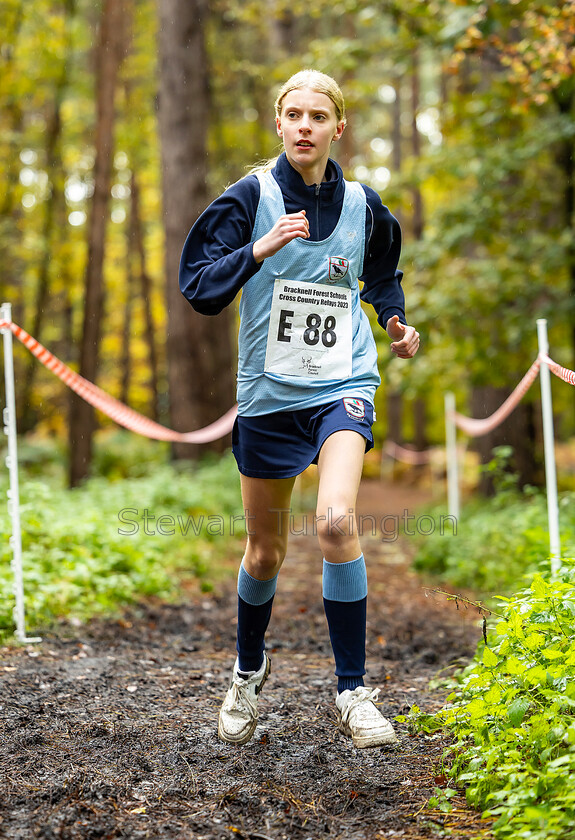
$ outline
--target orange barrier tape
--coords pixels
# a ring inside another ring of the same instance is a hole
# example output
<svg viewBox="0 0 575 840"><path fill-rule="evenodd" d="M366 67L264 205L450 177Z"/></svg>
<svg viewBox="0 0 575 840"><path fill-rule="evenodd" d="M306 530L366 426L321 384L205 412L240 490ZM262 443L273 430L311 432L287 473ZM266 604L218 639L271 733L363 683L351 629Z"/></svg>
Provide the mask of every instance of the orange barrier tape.
<svg viewBox="0 0 575 840"><path fill-rule="evenodd" d="M237 405L216 421L200 430L184 433L170 429L133 410L69 368L22 328L13 322L0 318L0 330L10 329L13 333L41 363L88 403L125 428L152 439L165 441L198 444L214 441L226 435L232 430L237 412ZM551 372L571 385L575 385L575 372L561 366L544 354L540 354L512 393L492 415L483 419L470 418L453 411L451 416L456 425L470 436L481 436L491 431L508 417L534 382L539 372L541 360L547 364ZM385 453L411 464L423 464L430 460L430 453L408 450L390 441L384 444Z"/></svg>
<svg viewBox="0 0 575 840"><path fill-rule="evenodd" d="M431 462L432 455L430 450L420 451L408 449L392 441L386 441L383 446L383 451L393 459L411 465L422 465Z"/></svg>
<svg viewBox="0 0 575 840"><path fill-rule="evenodd" d="M545 354L541 354L540 357L548 366L552 373L569 384L575 385L575 372L561 366Z"/></svg>
<svg viewBox="0 0 575 840"><path fill-rule="evenodd" d="M575 372L561 366L545 354L540 353L530 368L511 394L497 410L487 418L481 419L470 418L455 412L450 415L457 426L470 436L481 436L491 431L504 421L515 408L534 382L539 372L542 360L547 364L552 373L571 385L575 385Z"/></svg>
<svg viewBox="0 0 575 840"><path fill-rule="evenodd" d="M488 417L483 419L470 418L455 412L453 418L456 425L470 436L480 436L488 433L494 429L508 417L534 382L539 372L541 361L537 358L512 393L494 413Z"/></svg>
<svg viewBox="0 0 575 840"><path fill-rule="evenodd" d="M192 432L181 433L163 426L133 410L69 368L23 329L11 321L1 319L0 330L9 329L40 362L83 399L120 425L132 431L152 439L166 441L199 444L211 442L224 436L232 430L237 411L236 405L219 419L206 427Z"/></svg>

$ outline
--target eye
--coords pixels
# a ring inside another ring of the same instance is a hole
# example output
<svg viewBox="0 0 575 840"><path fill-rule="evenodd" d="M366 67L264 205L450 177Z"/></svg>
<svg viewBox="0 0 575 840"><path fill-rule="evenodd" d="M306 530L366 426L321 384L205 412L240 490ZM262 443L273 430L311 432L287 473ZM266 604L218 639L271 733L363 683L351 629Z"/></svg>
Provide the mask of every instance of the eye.
<svg viewBox="0 0 575 840"><path fill-rule="evenodd" d="M319 121L323 121L326 119L325 115L321 114L316 114L315 116L315 120Z"/></svg>

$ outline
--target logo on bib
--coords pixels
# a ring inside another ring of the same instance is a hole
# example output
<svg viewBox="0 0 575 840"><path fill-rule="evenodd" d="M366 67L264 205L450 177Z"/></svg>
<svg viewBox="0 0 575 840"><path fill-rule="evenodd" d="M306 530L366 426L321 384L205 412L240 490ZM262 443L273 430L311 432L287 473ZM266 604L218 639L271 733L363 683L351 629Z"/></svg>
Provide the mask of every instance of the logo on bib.
<svg viewBox="0 0 575 840"><path fill-rule="evenodd" d="M350 398L343 398L343 401L346 412L351 419L362 420L365 416L365 406L363 400Z"/></svg>
<svg viewBox="0 0 575 840"><path fill-rule="evenodd" d="M304 371L306 376L312 377L313 376L318 376L319 370L318 365L314 363L312 357L306 357L302 356L300 369Z"/></svg>
<svg viewBox="0 0 575 840"><path fill-rule="evenodd" d="M329 282L336 282L341 279L347 274L349 267L349 262L346 258L333 257L329 257Z"/></svg>

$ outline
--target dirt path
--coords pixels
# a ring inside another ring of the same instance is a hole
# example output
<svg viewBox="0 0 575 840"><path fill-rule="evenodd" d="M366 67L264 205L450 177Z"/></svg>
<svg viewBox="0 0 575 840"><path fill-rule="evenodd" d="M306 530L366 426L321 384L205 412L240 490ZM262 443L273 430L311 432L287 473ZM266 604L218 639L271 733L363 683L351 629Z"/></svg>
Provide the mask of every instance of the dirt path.
<svg viewBox="0 0 575 840"><path fill-rule="evenodd" d="M83 628L65 627L36 647L2 649L1 654L0 836L11 840L119 838L218 840L225 838L268 840L426 838L479 836L477 817L461 808L450 816L423 811L434 785L445 783L436 767L443 746L437 738L412 737L398 724L399 746L356 751L335 727L333 667L321 601L321 566L314 538L304 534L292 538L289 565L282 574L268 638L273 670L262 697L260 723L252 742L238 749L217 741L216 720L234 658L235 593L232 581L214 595L197 596L180 605L146 604L120 622L95 622ZM428 680L441 669L472 654L479 634L477 617L427 594L406 560L405 545L374 534L363 537L370 579L368 630L368 681L382 687L382 712L392 719L415 703L426 710L440 703L440 696L428 692ZM397 489L384 511L400 514L421 500L413 492ZM359 513L381 512L383 503L376 485L363 486Z"/></svg>

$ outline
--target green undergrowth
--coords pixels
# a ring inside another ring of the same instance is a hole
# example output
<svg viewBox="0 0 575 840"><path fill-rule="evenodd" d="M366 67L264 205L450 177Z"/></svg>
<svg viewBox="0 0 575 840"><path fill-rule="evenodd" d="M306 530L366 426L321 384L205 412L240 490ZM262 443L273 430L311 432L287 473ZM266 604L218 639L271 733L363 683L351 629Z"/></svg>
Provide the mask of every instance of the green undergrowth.
<svg viewBox="0 0 575 840"><path fill-rule="evenodd" d="M75 490L66 489L62 467L40 446L23 446L20 473L20 507L27 630L37 631L62 617L74 617L82 621L96 614L115 614L125 605L147 596L177 598L184 581L195 580L204 591L210 589L218 578L223 559L238 552L237 543L245 534L237 470L231 454L197 464L170 464L159 457L157 448L139 449L121 436L111 441L112 451L98 452L95 463L100 473ZM2 541L0 552L0 637L7 639L13 634L13 578L9 538L11 526L6 504L0 504L0 525ZM0 494L4 499L8 484L6 470L0 478Z"/></svg>
<svg viewBox="0 0 575 840"><path fill-rule="evenodd" d="M508 598L499 597L500 609L491 615L487 645L482 642L473 661L451 684L452 690L443 709L433 714L424 714L414 705L407 719L414 729L428 732L442 729L451 735L452 743L444 756L450 782L446 789L438 789L430 804L447 811L451 808L449 801L457 789L465 788L468 804L483 810L485 819L495 820L492 830L497 840L568 840L575 835L575 560L565 561L556 579L536 572L529 587Z"/></svg>
<svg viewBox="0 0 575 840"><path fill-rule="evenodd" d="M546 494L532 488L528 488L522 492L510 489L500 492L492 499L472 499L463 508L455 528L449 528L418 538L414 565L415 569L447 582L452 586L471 589L477 592L508 594L529 582L534 572L540 567L541 559L549 554L549 536ZM575 493L569 492L559 496L559 512L562 554L567 557L575 554ZM430 512L432 519L441 521L439 510Z"/></svg>
<svg viewBox="0 0 575 840"><path fill-rule="evenodd" d="M487 468L496 480L497 495L490 499L475 499L465 504L454 532L434 533L419 539L414 567L446 582L451 590L465 588L484 593L485 603L467 601L488 616L488 631L469 667L441 686L451 691L444 707L434 714L423 714L415 705L406 719L415 730L430 732L440 730L449 736L450 745L442 758L449 785L437 789L429 805L449 812L454 794L464 790L470 805L481 810L497 840L575 840L575 578L575 560L563 559L558 574L551 576L546 493L532 488L517 491L514 477L505 472L505 452L501 451ZM575 493L560 494L559 507L562 558L575 556Z"/></svg>

